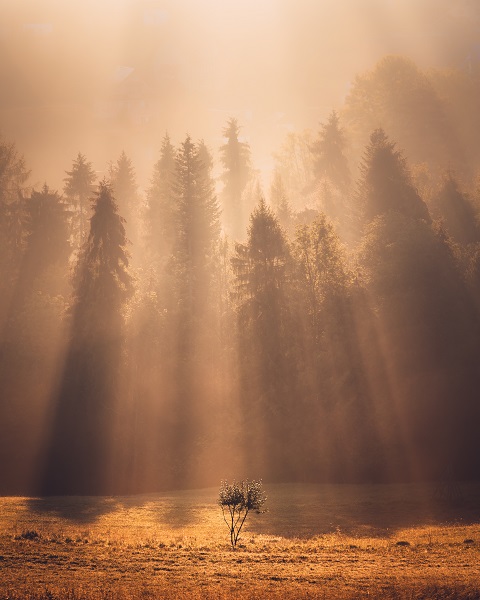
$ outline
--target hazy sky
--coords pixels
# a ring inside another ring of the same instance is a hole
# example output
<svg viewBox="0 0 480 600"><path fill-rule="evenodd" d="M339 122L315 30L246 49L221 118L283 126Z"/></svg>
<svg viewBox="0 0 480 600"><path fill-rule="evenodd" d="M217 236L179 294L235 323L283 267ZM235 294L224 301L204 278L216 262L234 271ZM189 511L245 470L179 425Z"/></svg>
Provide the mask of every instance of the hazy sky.
<svg viewBox="0 0 480 600"><path fill-rule="evenodd" d="M189 131L194 138L203 137L214 150L221 144L221 130L228 116L237 115L253 148L255 162L268 170L270 156L288 130L315 127L334 108L340 107L356 73L372 67L381 56L390 53L405 54L423 66L463 66L480 57L479 0L242 0L0 0L0 133L15 142L33 170L31 182L61 186L62 176L78 151L84 152L100 171L124 149L134 159L141 181L148 178L166 128L176 143Z"/></svg>

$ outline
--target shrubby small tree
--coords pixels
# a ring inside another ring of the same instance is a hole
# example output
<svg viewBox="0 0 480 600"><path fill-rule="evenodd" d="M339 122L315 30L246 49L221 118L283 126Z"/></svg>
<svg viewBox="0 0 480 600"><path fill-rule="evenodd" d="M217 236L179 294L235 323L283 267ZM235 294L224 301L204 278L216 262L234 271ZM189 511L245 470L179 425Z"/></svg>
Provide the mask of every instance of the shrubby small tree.
<svg viewBox="0 0 480 600"><path fill-rule="evenodd" d="M235 549L242 528L250 511L255 509L259 514L267 499L261 481L252 481L244 480L238 483L235 481L230 485L225 479L221 484L219 495L219 505L221 506L223 517L230 531L230 538L232 549Z"/></svg>

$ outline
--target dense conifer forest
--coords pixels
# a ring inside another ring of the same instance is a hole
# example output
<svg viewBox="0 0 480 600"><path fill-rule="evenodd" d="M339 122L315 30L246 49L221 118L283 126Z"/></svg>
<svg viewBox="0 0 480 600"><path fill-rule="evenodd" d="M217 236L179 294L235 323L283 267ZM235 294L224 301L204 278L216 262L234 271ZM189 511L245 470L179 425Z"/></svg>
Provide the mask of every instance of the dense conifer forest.
<svg viewBox="0 0 480 600"><path fill-rule="evenodd" d="M215 484L224 477L245 476L276 482L355 482L479 480L480 474L479 429L480 423L480 140L479 136L480 74L479 65L462 69L422 69L406 57L389 55L355 78L346 97L315 129L288 132L281 147L271 147L275 166L268 177L257 167L242 121L226 116L220 146L186 135L177 140L162 132L146 186L137 183L137 167L120 145L108 165L95 165L81 150L56 166L63 188L33 183L19 143L2 135L0 142L0 492L4 494L99 494L132 493Z"/></svg>

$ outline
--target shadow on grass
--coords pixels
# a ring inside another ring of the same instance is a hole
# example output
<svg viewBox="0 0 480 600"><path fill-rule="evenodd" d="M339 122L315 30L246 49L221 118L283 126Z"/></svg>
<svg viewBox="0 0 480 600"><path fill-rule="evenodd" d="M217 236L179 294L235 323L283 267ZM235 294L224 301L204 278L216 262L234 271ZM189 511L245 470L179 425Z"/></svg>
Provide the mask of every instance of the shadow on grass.
<svg viewBox="0 0 480 600"><path fill-rule="evenodd" d="M438 495L438 486L425 484L373 485L332 485L286 484L265 485L268 498L266 506L268 512L258 516L252 513L247 520L247 528L249 532L289 538L307 538L337 532L357 537L383 537L393 534L395 530L426 525L465 524L480 523L480 484L465 484L460 484L453 495ZM193 528L203 524L219 511L216 488L124 497L50 497L29 499L26 504L33 514L62 518L76 524L92 524L107 513L146 507L146 515L156 523L172 529Z"/></svg>
<svg viewBox="0 0 480 600"><path fill-rule="evenodd" d="M123 497L109 496L49 496L43 497L31 498L27 500L27 506L32 513L39 515L48 515L61 518L76 524L92 524L103 516L124 509L141 507L148 501L148 497L144 496L127 496Z"/></svg>
<svg viewBox="0 0 480 600"><path fill-rule="evenodd" d="M119 503L113 498L110 497L66 496L64 497L50 497L32 498L27 501L27 506L32 513L45 515L46 514L62 518L74 523L83 524L93 523L100 517L108 513L113 512L119 508Z"/></svg>
<svg viewBox="0 0 480 600"><path fill-rule="evenodd" d="M201 520L200 511L206 507L212 507L216 502L215 492L210 489L204 489L139 495L121 496L53 496L30 498L25 502L32 514L62 518L75 524L92 524L105 515L119 511L140 508L148 506L148 511L153 517L157 523L166 525L174 530L196 525Z"/></svg>
<svg viewBox="0 0 480 600"><path fill-rule="evenodd" d="M260 516L252 515L247 528L252 532L289 538L304 538L338 532L358 537L384 537L399 529L428 525L480 523L480 484L460 484L453 495L438 494L438 486L425 484L376 485L289 485L266 486L268 498L267 504L268 512Z"/></svg>

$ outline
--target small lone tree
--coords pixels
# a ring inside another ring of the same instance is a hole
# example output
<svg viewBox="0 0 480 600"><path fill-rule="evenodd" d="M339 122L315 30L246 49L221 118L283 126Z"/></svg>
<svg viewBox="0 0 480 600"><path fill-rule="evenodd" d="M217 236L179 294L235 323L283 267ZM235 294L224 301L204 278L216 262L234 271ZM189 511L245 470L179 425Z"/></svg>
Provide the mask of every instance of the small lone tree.
<svg viewBox="0 0 480 600"><path fill-rule="evenodd" d="M244 480L239 483L235 481L231 484L226 481L222 481L219 494L219 504L221 507L224 520L230 531L230 539L233 551L235 549L241 530L250 511L254 510L260 513L263 506L267 499L261 481L252 481Z"/></svg>

